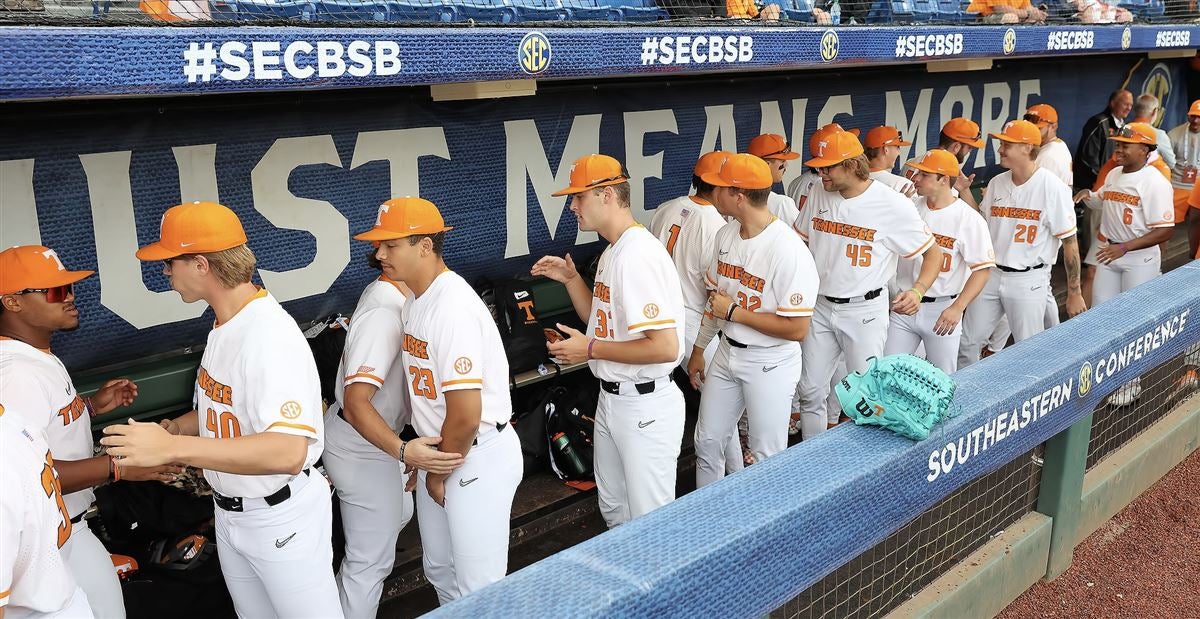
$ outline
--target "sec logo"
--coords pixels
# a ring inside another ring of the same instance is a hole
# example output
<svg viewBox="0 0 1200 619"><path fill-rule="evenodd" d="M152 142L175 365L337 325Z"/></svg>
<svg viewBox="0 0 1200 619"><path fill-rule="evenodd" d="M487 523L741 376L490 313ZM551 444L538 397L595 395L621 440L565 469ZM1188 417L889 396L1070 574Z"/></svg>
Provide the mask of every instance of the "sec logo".
<svg viewBox="0 0 1200 619"><path fill-rule="evenodd" d="M819 50L822 60L826 62L831 62L836 59L839 49L839 42L838 35L832 30L826 30L821 37Z"/></svg>
<svg viewBox="0 0 1200 619"><path fill-rule="evenodd" d="M1163 119L1164 111L1169 105L1172 88L1171 74L1166 65L1159 63L1152 68L1143 83L1141 92L1155 96L1159 101L1159 108L1155 116L1151 120L1151 124L1157 127Z"/></svg>
<svg viewBox="0 0 1200 619"><path fill-rule="evenodd" d="M1003 52L1006 56L1011 54L1016 50L1017 36L1015 30L1010 28L1005 31L1003 42Z"/></svg>
<svg viewBox="0 0 1200 619"><path fill-rule="evenodd" d="M461 357L456 359L453 366L456 372L461 375L466 374L473 368L473 363L468 357Z"/></svg>
<svg viewBox="0 0 1200 619"><path fill-rule="evenodd" d="M1092 366L1089 362L1085 362L1081 367L1078 375L1079 381L1078 392L1080 397L1084 396L1091 390L1092 372Z"/></svg>
<svg viewBox="0 0 1200 619"><path fill-rule="evenodd" d="M794 306L800 306L803 302L804 298L802 294L798 293L793 293L789 299L790 303Z"/></svg>
<svg viewBox="0 0 1200 619"><path fill-rule="evenodd" d="M643 311L644 316L649 319L653 319L659 315L660 311L659 307L655 303L651 303L644 306Z"/></svg>
<svg viewBox="0 0 1200 619"><path fill-rule="evenodd" d="M1121 46L1122 50L1126 50L1130 47L1132 39L1132 32L1130 27L1126 26L1122 33L1121 42Z"/></svg>
<svg viewBox="0 0 1200 619"><path fill-rule="evenodd" d="M295 401L287 401L281 406L280 411L281 416L288 419L296 419L301 415L302 409L301 405Z"/></svg>
<svg viewBox="0 0 1200 619"><path fill-rule="evenodd" d="M552 54L550 42L546 36L539 32L530 32L521 39L518 48L518 57L520 68L527 74L535 75L544 72L550 65Z"/></svg>

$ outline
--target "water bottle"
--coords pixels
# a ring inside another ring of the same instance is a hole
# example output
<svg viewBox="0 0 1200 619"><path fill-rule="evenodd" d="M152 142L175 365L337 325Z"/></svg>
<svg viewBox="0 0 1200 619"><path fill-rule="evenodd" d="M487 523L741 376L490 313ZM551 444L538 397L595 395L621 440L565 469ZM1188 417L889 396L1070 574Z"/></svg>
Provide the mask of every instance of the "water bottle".
<svg viewBox="0 0 1200 619"><path fill-rule="evenodd" d="M838 0L834 0L834 1L830 9L830 14L832 25L840 25L841 12L840 3Z"/></svg>
<svg viewBox="0 0 1200 619"><path fill-rule="evenodd" d="M587 472L587 468L571 445L564 432L559 432L552 437L552 444L561 457L559 463L568 475L574 477L581 476Z"/></svg>

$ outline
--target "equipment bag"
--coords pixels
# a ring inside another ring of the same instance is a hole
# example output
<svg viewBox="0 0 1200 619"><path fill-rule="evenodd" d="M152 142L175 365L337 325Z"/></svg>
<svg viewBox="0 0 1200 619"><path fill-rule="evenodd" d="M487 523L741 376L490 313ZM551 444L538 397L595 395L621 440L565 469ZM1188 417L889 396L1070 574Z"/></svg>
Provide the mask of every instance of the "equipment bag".
<svg viewBox="0 0 1200 619"><path fill-rule="evenodd" d="M529 371L549 361L545 335L539 323L533 295L528 281L512 279L488 280L483 278L474 286L488 307L499 330L509 364L510 375Z"/></svg>

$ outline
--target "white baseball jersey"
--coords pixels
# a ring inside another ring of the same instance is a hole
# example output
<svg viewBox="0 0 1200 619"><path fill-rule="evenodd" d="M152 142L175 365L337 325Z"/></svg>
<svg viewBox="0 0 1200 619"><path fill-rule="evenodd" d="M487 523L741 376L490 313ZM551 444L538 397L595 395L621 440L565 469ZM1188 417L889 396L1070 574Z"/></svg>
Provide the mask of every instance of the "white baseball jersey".
<svg viewBox="0 0 1200 619"><path fill-rule="evenodd" d="M0 492L4 498L0 505L0 605L8 618L39 617L51 615L66 608L78 590L75 579L67 568L60 550L70 536L72 527L61 489L59 477L41 427L10 409L6 414L0 406L0 449L5 463L0 469Z"/></svg>
<svg viewBox="0 0 1200 619"><path fill-rule="evenodd" d="M938 245L943 249L942 264L937 278L925 295L929 297L942 297L960 294L971 273L994 266L995 262L988 227L981 215L966 203L959 199L940 209L930 209L925 197L918 197L914 199L919 214L929 227ZM921 260L906 259L901 261L898 271L897 280L901 289L909 289L920 275Z"/></svg>
<svg viewBox="0 0 1200 619"><path fill-rule="evenodd" d="M811 253L798 236L782 221L775 219L757 235L748 239L741 238L741 223L735 220L718 231L706 278L711 289L724 291L742 308L753 312L770 313L786 317L803 317L812 315L820 283ZM791 341L765 334L747 325L730 321L724 324L723 331L727 336L741 343L757 346L777 346Z"/></svg>
<svg viewBox="0 0 1200 619"><path fill-rule="evenodd" d="M199 436L206 438L232 438L265 432L276 432L308 438L308 449L302 468L309 468L320 457L323 447L323 413L317 369L310 348L295 321L264 288L224 324L216 324L209 334L197 376L195 402L199 425ZM285 474L263 475L244 475L205 470L205 478L215 491L225 496L259 498L271 495L288 483L292 476Z"/></svg>
<svg viewBox="0 0 1200 619"><path fill-rule="evenodd" d="M1056 177L1060 179L1069 187L1073 186L1072 155L1070 149L1061 139L1056 138L1049 143L1041 146L1036 162L1039 167L1048 171Z"/></svg>
<svg viewBox="0 0 1200 619"><path fill-rule="evenodd" d="M410 389L413 425L419 435L425 437L440 436L446 416L445 392L463 389L481 389L482 405L481 426L507 423L512 417L508 362L501 339L490 312L470 285L457 273L447 270L437 276L427 290L404 306L403 363L408 374L407 381Z"/></svg>
<svg viewBox="0 0 1200 619"><path fill-rule="evenodd" d="M768 195L767 206L768 210L781 221L786 222L793 222L798 217L799 213L795 200L788 196L776 193L773 191Z"/></svg>
<svg viewBox="0 0 1200 619"><path fill-rule="evenodd" d="M1126 174L1123 167L1116 167L1108 173L1099 192L1094 192L1084 200L1090 208L1101 210L1100 238L1115 243L1128 242L1145 235L1155 228L1172 227L1174 223L1174 207L1172 186L1157 169L1147 165L1135 172Z"/></svg>
<svg viewBox="0 0 1200 619"><path fill-rule="evenodd" d="M912 181L902 176L895 174L889 170L870 171L870 177L875 180L880 182L897 192L907 196L910 191L913 187Z"/></svg>
<svg viewBox="0 0 1200 619"><path fill-rule="evenodd" d="M703 313L707 304L708 293L704 278L708 267L713 245L713 240L718 230L727 223L710 203L693 196L685 196L667 202L657 208L650 227L650 232L662 242L675 265L681 285L685 307L694 312Z"/></svg>
<svg viewBox="0 0 1200 619"><path fill-rule="evenodd" d="M815 190L823 190L821 184L819 175L810 169L805 169L803 173L798 177L789 185L788 192L794 201L799 212L803 212L808 199L811 192ZM780 219L786 222L786 219Z"/></svg>
<svg viewBox="0 0 1200 619"><path fill-rule="evenodd" d="M669 256L662 245L643 227L636 225L626 230L614 243L605 248L599 260L593 291L592 305L586 335L599 340L622 342L643 338L645 330L676 329L678 348L674 360L664 363L635 365L595 359L588 362L595 377L612 382L645 382L669 375L684 353L684 304L679 277Z"/></svg>
<svg viewBox="0 0 1200 619"><path fill-rule="evenodd" d="M1200 170L1200 132L1195 133L1189 132L1189 123L1185 122L1168 131L1168 135L1175 157L1175 163L1172 167L1172 184L1174 188L1190 190L1197 180L1197 170Z"/></svg>
<svg viewBox="0 0 1200 619"><path fill-rule="evenodd" d="M402 309L407 299L397 283L382 276L367 286L361 294L352 317L337 375L343 378L335 386L335 398L340 408L344 406L344 392L351 384L360 382L372 385L378 389L370 401L382 418L394 432L398 433L409 421L409 394L404 366L400 359L403 336ZM331 427L326 429L326 443L356 452L372 454L382 453L350 426L339 432Z"/></svg>
<svg viewBox="0 0 1200 619"><path fill-rule="evenodd" d="M17 340L0 337L0 401L13 410L35 417L25 420L43 431L51 450L59 461L76 461L93 457L93 444L90 415L83 400L78 394L66 369L60 360L47 349L39 349ZM95 499L91 487L64 496L68 510L73 517L85 512Z"/></svg>
<svg viewBox="0 0 1200 619"><path fill-rule="evenodd" d="M896 271L897 258L914 258L927 250L935 243L934 238L909 199L879 182L872 181L861 195L846 200L838 192L814 191L809 199L807 214L796 222L795 228L808 243L820 277L820 295L836 297L856 297L887 286Z"/></svg>
<svg viewBox="0 0 1200 619"><path fill-rule="evenodd" d="M1006 171L993 178L989 183L980 204L980 210L988 224L997 264L1018 269L1054 264L1062 240L1076 234L1076 221L1071 190L1049 171L1038 168L1026 182L1019 186L1014 185L1011 171Z"/></svg>

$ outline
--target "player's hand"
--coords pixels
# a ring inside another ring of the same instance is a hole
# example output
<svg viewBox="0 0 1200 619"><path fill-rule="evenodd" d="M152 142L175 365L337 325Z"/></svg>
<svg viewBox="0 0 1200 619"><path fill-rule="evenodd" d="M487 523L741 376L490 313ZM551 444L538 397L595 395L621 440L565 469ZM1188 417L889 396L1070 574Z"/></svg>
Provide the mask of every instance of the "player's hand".
<svg viewBox="0 0 1200 619"><path fill-rule="evenodd" d="M568 365L588 361L588 338L578 330L557 322L556 327L568 337L553 343L547 342L547 348L551 356L557 359L561 364Z"/></svg>
<svg viewBox="0 0 1200 619"><path fill-rule="evenodd" d="M121 459L119 464L124 467L156 467L173 462L172 450L174 438L168 431L158 424L140 422L130 419L127 424L115 424L104 428L103 432L106 436L100 440L108 455Z"/></svg>
<svg viewBox="0 0 1200 619"><path fill-rule="evenodd" d="M712 310L713 316L721 320L725 319L730 307L734 303L732 298L722 290L711 291L709 297L709 306Z"/></svg>
<svg viewBox="0 0 1200 619"><path fill-rule="evenodd" d="M920 299L913 290L906 290L898 295L894 300L891 307L891 311L903 315L912 315L916 314L920 306Z"/></svg>
<svg viewBox="0 0 1200 619"><path fill-rule="evenodd" d="M969 175L961 175L957 177L954 188L961 194L969 192L975 178L975 174Z"/></svg>
<svg viewBox="0 0 1200 619"><path fill-rule="evenodd" d="M1066 307L1069 318L1076 316L1087 310L1086 302L1085 302L1081 293L1070 293L1069 291L1066 302Z"/></svg>
<svg viewBox="0 0 1200 619"><path fill-rule="evenodd" d="M1102 264L1109 264L1125 255L1127 252L1118 244L1108 243L1099 245L1096 256L1097 260Z"/></svg>
<svg viewBox="0 0 1200 619"><path fill-rule="evenodd" d="M1077 192L1073 197L1073 202L1077 203L1082 202L1091 197L1093 191L1086 189L1084 189Z"/></svg>
<svg viewBox="0 0 1200 619"><path fill-rule="evenodd" d="M169 433L173 435L180 435L181 431L180 427L174 419L164 419L159 421L159 425L165 429Z"/></svg>
<svg viewBox="0 0 1200 619"><path fill-rule="evenodd" d="M537 261L531 269L531 275L536 276L544 276L548 278L561 283L565 283L579 276L577 269L569 253L564 258L560 258L556 256L546 256Z"/></svg>
<svg viewBox="0 0 1200 619"><path fill-rule="evenodd" d="M951 334L961 321L963 316L963 309L958 307L954 304L951 304L943 311L935 323L933 330L937 334L943 336Z"/></svg>
<svg viewBox="0 0 1200 619"><path fill-rule="evenodd" d="M124 464L125 460L114 460L115 465L120 468L120 479L131 481L152 481L169 482L174 481L179 474L183 473L185 466L173 464L151 467L145 467L129 466Z"/></svg>
<svg viewBox="0 0 1200 619"><path fill-rule="evenodd" d="M404 488L404 492L410 492L414 491L418 480L417 473L415 469L405 471L408 475Z"/></svg>
<svg viewBox="0 0 1200 619"><path fill-rule="evenodd" d="M445 483L446 475L426 474L426 488L431 498L439 505L445 507Z"/></svg>
<svg viewBox="0 0 1200 619"><path fill-rule="evenodd" d="M108 380L98 391L91 396L91 402L94 408L92 413L98 415L104 414L120 406L128 406L135 400L138 394L138 388L132 380L125 378Z"/></svg>
<svg viewBox="0 0 1200 619"><path fill-rule="evenodd" d="M436 446L442 441L442 437L420 437L406 442L404 456L404 464L408 467L425 470L437 474L447 474L462 465L464 458L460 453L447 453L436 450Z"/></svg>
<svg viewBox="0 0 1200 619"><path fill-rule="evenodd" d="M694 348L690 356L686 368L688 378L691 385L697 390L701 390L705 379L705 361L703 351Z"/></svg>

